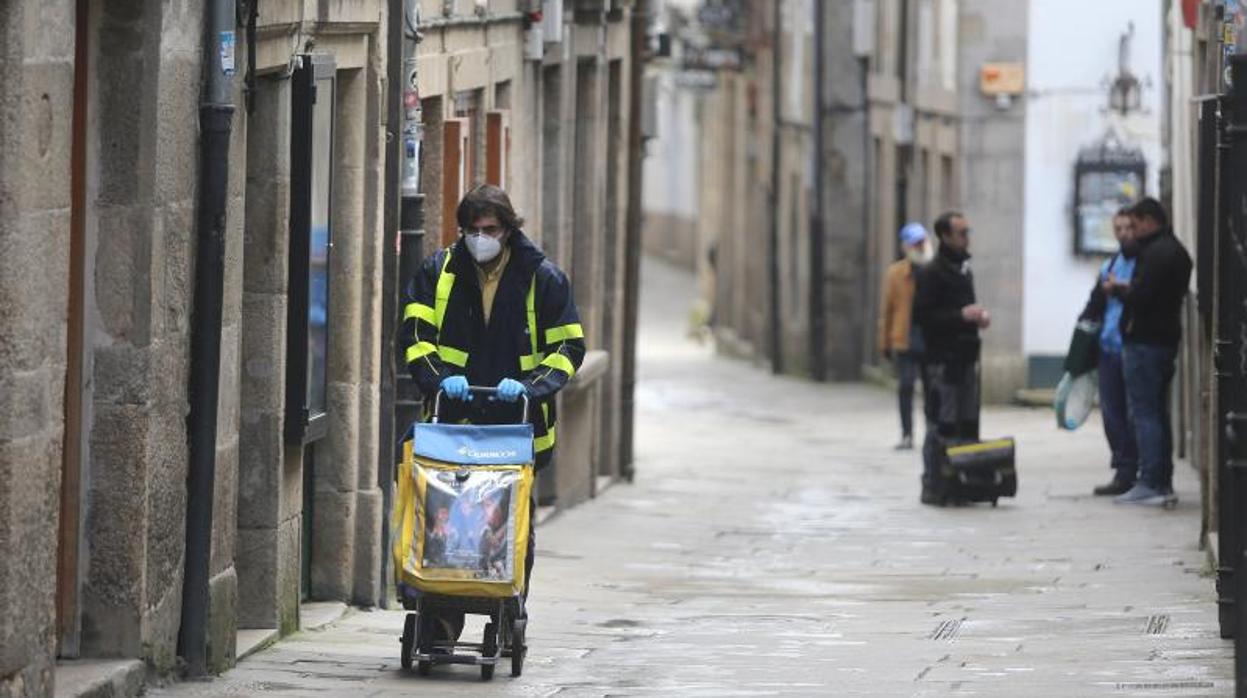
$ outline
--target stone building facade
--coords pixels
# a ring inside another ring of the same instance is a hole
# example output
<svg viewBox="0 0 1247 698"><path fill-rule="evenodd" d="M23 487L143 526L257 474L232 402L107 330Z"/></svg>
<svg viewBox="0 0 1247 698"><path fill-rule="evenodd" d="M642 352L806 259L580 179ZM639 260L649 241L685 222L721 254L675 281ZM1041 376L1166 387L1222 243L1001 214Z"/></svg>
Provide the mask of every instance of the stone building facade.
<svg viewBox="0 0 1247 698"><path fill-rule="evenodd" d="M204 76L205 1L13 0L0 10L0 346L0 585L0 696L50 696L59 670L83 660L116 660L128 670L121 691L138 690L133 676L178 674L188 530L188 477L189 382L197 266L201 96ZM304 600L335 600L365 606L385 604L388 584L384 521L389 472L380 450L382 364L395 360L382 313L384 270L396 236L383 223L387 199L398 191L384 170L398 126L388 123L387 45L395 3L382 0L268 0L238 4L226 222L215 471L212 492L206 643L209 671L233 664L243 640L296 631ZM429 252L451 232L438 214L470 182L501 176L530 221L528 228L572 276L594 352L565 396L558 465L543 484L546 500L564 507L590 496L619 475L623 273L628 52L626 3L421 2L420 88L424 101ZM459 189L445 188L447 125L459 119L467 147ZM560 39L536 39L540 52L530 58L533 25L546 23Z"/></svg>
<svg viewBox="0 0 1247 698"><path fill-rule="evenodd" d="M973 224L976 287L991 309L994 324L983 336L984 399L1011 401L1023 387L1049 387L1101 253L1076 247L1074 167L1081 150L1117 133L1153 163L1135 192L1156 193L1159 144L1158 74L1159 8L1145 3L1103 2L1085 16L1074 45L1068 47L1062 17L1076 11L1075 4L1045 5L964 0L845 0L841 2L706 0L695 3L670 3L673 57L654 63L657 133L647 193L647 251L699 270L707 310L721 349L767 359L776 370L824 379L851 379L884 364L875 337L885 270L900 254L897 230L909 220L931 225L942 211L961 210ZM1118 116L1110 106L1109 85L1129 72L1143 84L1141 105ZM695 180L696 204L687 206L658 184L675 173ZM741 57L706 70L697 60L707 49L735 51ZM725 16L743 17L741 35L726 38L712 25ZM1112 48L1134 41L1123 70ZM695 153L676 141L693 132Z"/></svg>
<svg viewBox="0 0 1247 698"><path fill-rule="evenodd" d="M873 14L873 39L870 54L869 97L871 104L872 174L868 298L871 318L877 317L884 270L898 255L897 231L907 220L920 220L929 227L942 210L961 209L978 233L972 241L978 294L990 300L994 326L984 335L983 366L985 399L1008 400L1025 382L1026 368L1022 350L1022 267L1024 179L1024 110L1019 99L997 103L980 93L980 66L988 62L1025 64L1027 46L1026 7L974 0L876 0L868 5ZM873 333L866 333L867 357L878 357Z"/></svg>
<svg viewBox="0 0 1247 698"><path fill-rule="evenodd" d="M865 103L860 61L854 48L854 2L755 2L721 1L668 4L672 57L652 64L657 124L646 176L646 251L699 270L706 307L701 317L712 325L719 348L729 353L769 361L776 371L848 380L861 374L865 315L859 300L863 292L866 215ZM692 189L692 203L672 196L684 188ZM674 176L693 180L669 183Z"/></svg>

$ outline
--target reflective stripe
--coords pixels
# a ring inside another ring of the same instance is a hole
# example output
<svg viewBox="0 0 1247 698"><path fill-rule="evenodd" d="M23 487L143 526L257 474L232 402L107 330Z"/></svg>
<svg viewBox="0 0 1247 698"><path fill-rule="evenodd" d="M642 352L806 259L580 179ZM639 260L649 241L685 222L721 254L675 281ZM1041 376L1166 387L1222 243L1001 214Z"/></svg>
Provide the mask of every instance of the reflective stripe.
<svg viewBox="0 0 1247 698"><path fill-rule="evenodd" d="M408 347L406 351L406 361L410 363L438 351L437 347L431 343L421 341Z"/></svg>
<svg viewBox="0 0 1247 698"><path fill-rule="evenodd" d="M1015 444L1014 439L1001 439L949 447L945 450L949 456L970 455L998 449L1014 448Z"/></svg>
<svg viewBox="0 0 1247 698"><path fill-rule="evenodd" d="M531 350L531 356L539 356L537 318L535 306L535 298L536 272L534 272L526 300L527 328L530 340Z"/></svg>
<svg viewBox="0 0 1247 698"><path fill-rule="evenodd" d="M522 371L531 371L537 368L545 357L543 354L538 353L536 354L520 356L520 367Z"/></svg>
<svg viewBox="0 0 1247 698"><path fill-rule="evenodd" d="M447 271L451 258L451 252L448 247L437 283L433 324L440 331L442 327L449 300L456 276Z"/></svg>
<svg viewBox="0 0 1247 698"><path fill-rule="evenodd" d="M439 357L446 362L462 368L466 367L469 358L469 354L461 350L442 345L438 347L437 350Z"/></svg>
<svg viewBox="0 0 1247 698"><path fill-rule="evenodd" d="M568 374L569 379L575 375L576 370L572 362L562 354L556 353L548 356L541 363L542 366L563 371L564 373Z"/></svg>
<svg viewBox="0 0 1247 698"><path fill-rule="evenodd" d="M403 321L415 318L432 324L436 324L436 317L434 309L426 305L419 303L411 303L405 306Z"/></svg>
<svg viewBox="0 0 1247 698"><path fill-rule="evenodd" d="M546 331L545 338L547 344L552 344L568 340L584 338L584 331L581 323L573 323L553 328Z"/></svg>
<svg viewBox="0 0 1247 698"><path fill-rule="evenodd" d="M534 442L534 450L538 453L550 450L554 447L556 440L556 433L554 427L550 427L546 435L535 439Z"/></svg>

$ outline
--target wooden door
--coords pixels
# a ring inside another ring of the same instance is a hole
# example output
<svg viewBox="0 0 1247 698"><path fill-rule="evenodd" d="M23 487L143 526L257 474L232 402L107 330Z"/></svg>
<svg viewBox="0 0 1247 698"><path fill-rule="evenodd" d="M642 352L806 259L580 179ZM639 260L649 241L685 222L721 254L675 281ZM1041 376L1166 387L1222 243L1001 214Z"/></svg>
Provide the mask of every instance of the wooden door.
<svg viewBox="0 0 1247 698"><path fill-rule="evenodd" d="M470 184L472 176L471 161L470 125L468 119L456 118L448 118L443 123L442 200L442 221L441 242L443 247L455 242L458 236L458 225L456 219L456 212L459 202Z"/></svg>
<svg viewBox="0 0 1247 698"><path fill-rule="evenodd" d="M80 611L82 526L85 499L83 495L83 470L85 434L84 406L90 400L84 380L86 361L85 347L86 199L86 150L89 0L76 0L74 88L71 145L71 225L64 416L63 456L58 527L57 611L57 648L59 657L78 657L80 646L81 615Z"/></svg>

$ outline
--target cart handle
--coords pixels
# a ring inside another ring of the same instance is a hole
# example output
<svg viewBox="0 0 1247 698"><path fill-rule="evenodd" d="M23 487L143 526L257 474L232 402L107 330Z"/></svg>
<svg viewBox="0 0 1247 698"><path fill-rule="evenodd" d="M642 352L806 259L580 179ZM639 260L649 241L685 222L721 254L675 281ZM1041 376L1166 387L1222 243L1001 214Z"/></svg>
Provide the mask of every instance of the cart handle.
<svg viewBox="0 0 1247 698"><path fill-rule="evenodd" d="M444 390L439 388L434 398L434 403L430 423L438 423L440 419L440 407ZM521 414L519 424L528 424L529 406L529 397L525 394L521 394ZM485 396L492 396L497 394L497 389L493 387L475 386L469 386L469 391L474 394Z"/></svg>

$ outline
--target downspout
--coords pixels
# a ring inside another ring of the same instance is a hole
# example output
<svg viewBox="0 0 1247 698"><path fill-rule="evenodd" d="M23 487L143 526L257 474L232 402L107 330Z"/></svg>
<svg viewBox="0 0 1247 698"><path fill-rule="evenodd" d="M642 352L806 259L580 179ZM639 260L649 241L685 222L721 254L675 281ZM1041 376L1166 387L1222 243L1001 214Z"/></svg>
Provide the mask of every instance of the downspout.
<svg viewBox="0 0 1247 698"><path fill-rule="evenodd" d="M772 372L779 375L785 369L782 351L779 256L780 181L781 149L782 96L781 73L783 8L784 2L776 0L773 5L772 76L772 150L770 198L771 223L768 238L768 282L770 294L769 301L769 329Z"/></svg>
<svg viewBox="0 0 1247 698"><path fill-rule="evenodd" d="M631 68L629 78L628 162L627 166L628 196L625 227L624 318L621 394L620 460L621 474L630 483L634 477L635 390L637 379L636 358L637 350L640 274L644 143L641 125L645 69L647 58L648 0L637 0L632 8L631 25Z"/></svg>
<svg viewBox="0 0 1247 698"><path fill-rule="evenodd" d="M188 676L201 676L208 672L208 619L217 426L229 148L231 136L235 37L235 0L208 0L205 13L205 75L200 107L200 160L195 289L192 322L189 397L190 410L187 420L189 455L187 482L187 509L183 595L178 646Z"/></svg>
<svg viewBox="0 0 1247 698"><path fill-rule="evenodd" d="M389 608L388 581L392 573L390 557L390 516L394 491L393 479L397 416L394 409L397 376L395 339L398 331L399 291L397 243L400 161L402 157L402 69L404 0L387 0L386 51L386 137L384 181L383 236L394 235L394 244L382 244L382 294L381 319L378 457L377 483L382 495L382 537L379 587L376 592L382 608Z"/></svg>
<svg viewBox="0 0 1247 698"><path fill-rule="evenodd" d="M908 219L909 169L912 152L912 144L907 144L897 148L896 169L896 193L894 231L906 224ZM901 0L901 8L898 62L899 96L897 109L907 109L909 93L909 22L910 4L909 0ZM888 257L888 262L899 253L899 238L892 234L893 246L892 252Z"/></svg>
<svg viewBox="0 0 1247 698"><path fill-rule="evenodd" d="M814 380L821 382L827 380L827 362L825 300L825 252L826 242L824 234L826 211L824 156L825 140L825 82L826 78L825 59L825 2L814 2L814 62L813 179L813 202L810 225L809 345L811 360L811 372Z"/></svg>

